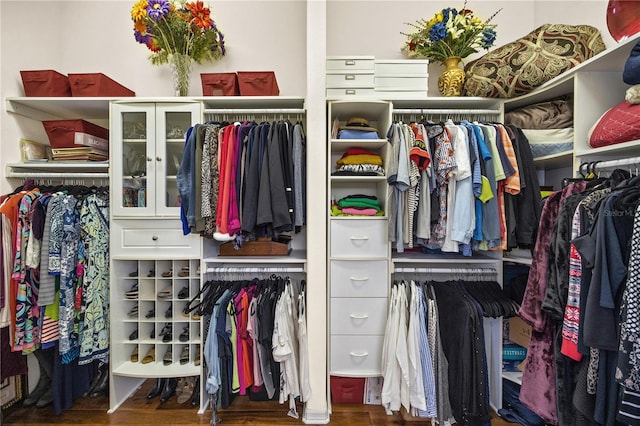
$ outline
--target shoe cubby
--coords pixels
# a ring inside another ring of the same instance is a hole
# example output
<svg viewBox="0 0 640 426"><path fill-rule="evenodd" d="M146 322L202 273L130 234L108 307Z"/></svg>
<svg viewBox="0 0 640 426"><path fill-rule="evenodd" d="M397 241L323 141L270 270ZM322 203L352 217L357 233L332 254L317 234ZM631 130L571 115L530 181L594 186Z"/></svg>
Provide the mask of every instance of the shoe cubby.
<svg viewBox="0 0 640 426"><path fill-rule="evenodd" d="M192 297L198 296L200 285L199 259L182 259L178 260L156 259L143 259L141 260L113 260L111 295L113 301L112 306L112 373L126 382L125 377L137 378L150 377L182 377L200 374L199 353L201 340L200 329L200 321L182 313Z"/></svg>

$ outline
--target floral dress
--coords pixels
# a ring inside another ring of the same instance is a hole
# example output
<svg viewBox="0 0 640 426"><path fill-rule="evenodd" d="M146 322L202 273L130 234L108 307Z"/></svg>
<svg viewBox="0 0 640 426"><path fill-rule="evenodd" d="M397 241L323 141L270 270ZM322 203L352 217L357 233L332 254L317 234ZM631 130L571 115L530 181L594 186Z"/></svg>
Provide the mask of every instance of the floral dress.
<svg viewBox="0 0 640 426"><path fill-rule="evenodd" d="M98 359L108 363L109 349L109 225L108 219L109 213L108 194L92 194L85 199L82 205L80 213L80 234L82 249L82 255L79 259L78 270L83 272L81 303L82 309L81 314L80 353L79 364L86 364Z"/></svg>
<svg viewBox="0 0 640 426"><path fill-rule="evenodd" d="M62 220L62 240L60 246L60 298L59 325L60 341L59 348L62 359L62 364L68 364L78 357L79 352L78 337L78 323L76 319L77 314L75 304L78 279L76 272L80 227L79 222L79 212L76 206L77 200L73 195L61 195L63 209Z"/></svg>

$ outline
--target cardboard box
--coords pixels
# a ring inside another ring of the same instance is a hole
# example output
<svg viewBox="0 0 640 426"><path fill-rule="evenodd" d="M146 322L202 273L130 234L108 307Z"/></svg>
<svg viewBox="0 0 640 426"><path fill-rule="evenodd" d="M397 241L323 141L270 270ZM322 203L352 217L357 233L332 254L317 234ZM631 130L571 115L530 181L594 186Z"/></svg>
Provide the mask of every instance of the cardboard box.
<svg viewBox="0 0 640 426"><path fill-rule="evenodd" d="M42 122L52 148L78 148L84 146L88 146L92 148L99 148L100 140L105 140L107 147L104 151L108 151L108 142L109 136L108 129L80 119L72 120L47 120ZM76 137L78 133L94 136L94 138L80 136ZM90 145L83 145L88 142Z"/></svg>
<svg viewBox="0 0 640 426"><path fill-rule="evenodd" d="M331 399L334 404L363 404L364 398L365 378L354 378L348 377L330 376Z"/></svg>
<svg viewBox="0 0 640 426"><path fill-rule="evenodd" d="M54 70L26 70L20 72L26 97L67 97L71 96L70 84L67 76Z"/></svg>
<svg viewBox="0 0 640 426"><path fill-rule="evenodd" d="M135 96L135 92L129 89L105 75L101 73L95 73L73 74L68 74L71 95L75 97L130 97Z"/></svg>
<svg viewBox="0 0 640 426"><path fill-rule="evenodd" d="M509 319L509 340L523 347L528 348L531 336L531 326L529 325L519 317L513 317Z"/></svg>

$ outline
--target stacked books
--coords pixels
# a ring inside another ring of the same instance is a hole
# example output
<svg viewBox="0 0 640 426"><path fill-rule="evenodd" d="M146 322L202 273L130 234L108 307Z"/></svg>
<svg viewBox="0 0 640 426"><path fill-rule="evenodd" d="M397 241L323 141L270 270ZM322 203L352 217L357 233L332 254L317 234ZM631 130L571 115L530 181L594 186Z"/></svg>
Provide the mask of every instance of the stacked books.
<svg viewBox="0 0 640 426"><path fill-rule="evenodd" d="M87 133L75 132L74 139L74 147L58 148L52 148L52 156L54 161L69 161L73 160L92 161L107 161L109 158L109 144L108 140Z"/></svg>

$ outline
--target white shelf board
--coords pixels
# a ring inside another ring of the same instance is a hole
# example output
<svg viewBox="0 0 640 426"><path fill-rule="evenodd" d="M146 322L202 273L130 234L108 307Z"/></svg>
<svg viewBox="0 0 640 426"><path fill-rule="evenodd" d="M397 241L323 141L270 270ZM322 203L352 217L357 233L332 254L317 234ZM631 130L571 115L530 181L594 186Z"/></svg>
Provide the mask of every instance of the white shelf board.
<svg viewBox="0 0 640 426"><path fill-rule="evenodd" d="M274 109L295 108L300 109L304 107L304 97L258 96L226 96L214 97L197 96L193 97L6 97L6 110L10 112L38 120L55 119L71 119L80 118L89 120L96 119L109 119L109 107L112 102L123 103L137 102L160 103L175 103L202 102L205 108L211 108L254 109L258 108L267 109Z"/></svg>
<svg viewBox="0 0 640 426"><path fill-rule="evenodd" d="M570 151L534 158L534 163L537 169L553 169L567 167L572 167L573 159L573 153L574 152Z"/></svg>

